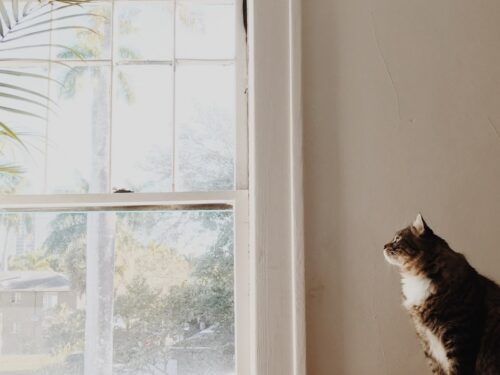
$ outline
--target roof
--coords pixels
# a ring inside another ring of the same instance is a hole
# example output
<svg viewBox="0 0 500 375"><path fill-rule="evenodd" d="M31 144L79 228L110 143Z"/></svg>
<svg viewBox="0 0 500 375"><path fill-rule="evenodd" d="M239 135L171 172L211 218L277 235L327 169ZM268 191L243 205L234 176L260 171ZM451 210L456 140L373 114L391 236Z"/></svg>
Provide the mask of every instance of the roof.
<svg viewBox="0 0 500 375"><path fill-rule="evenodd" d="M179 350L184 349L194 350L209 349L215 349L220 347L224 347L228 345L234 345L234 336L227 332L219 332L218 324L215 324L189 337L174 344L170 349L175 349Z"/></svg>
<svg viewBox="0 0 500 375"><path fill-rule="evenodd" d="M71 285L68 277L59 273L47 271L37 272L39 271L0 271L0 292L5 291L27 292L42 291L54 292L71 291Z"/></svg>

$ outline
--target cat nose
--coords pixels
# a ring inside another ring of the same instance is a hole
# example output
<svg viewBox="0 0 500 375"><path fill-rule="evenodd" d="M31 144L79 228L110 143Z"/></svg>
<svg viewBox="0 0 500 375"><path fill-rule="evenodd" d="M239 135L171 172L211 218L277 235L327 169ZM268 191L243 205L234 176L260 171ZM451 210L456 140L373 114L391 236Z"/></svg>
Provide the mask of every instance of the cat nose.
<svg viewBox="0 0 500 375"><path fill-rule="evenodd" d="M389 248L390 250L392 247L392 243L388 243L384 245L384 250Z"/></svg>

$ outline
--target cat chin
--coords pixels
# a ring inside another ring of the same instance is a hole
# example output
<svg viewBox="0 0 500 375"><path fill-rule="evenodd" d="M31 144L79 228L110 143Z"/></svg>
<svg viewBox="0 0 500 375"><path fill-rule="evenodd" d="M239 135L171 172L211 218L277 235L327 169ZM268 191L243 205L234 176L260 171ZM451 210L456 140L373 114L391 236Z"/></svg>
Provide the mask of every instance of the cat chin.
<svg viewBox="0 0 500 375"><path fill-rule="evenodd" d="M389 264L394 265L398 267L402 267L403 265L403 263L396 258L389 256L386 250L384 250L383 253L386 260Z"/></svg>

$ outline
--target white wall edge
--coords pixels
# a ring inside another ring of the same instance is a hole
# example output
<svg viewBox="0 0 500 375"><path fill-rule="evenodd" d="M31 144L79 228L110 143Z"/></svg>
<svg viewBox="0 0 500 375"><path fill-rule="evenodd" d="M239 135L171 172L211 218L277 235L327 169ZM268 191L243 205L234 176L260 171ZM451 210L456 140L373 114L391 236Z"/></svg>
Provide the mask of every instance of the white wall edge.
<svg viewBox="0 0 500 375"><path fill-rule="evenodd" d="M291 123L292 128L290 142L291 146L290 167L292 175L292 192L291 196L292 216L292 257L294 288L292 296L294 300L294 375L306 375L306 306L305 287L304 208L303 181L303 125L302 100L302 0L290 0L290 19L289 23L290 29L290 83Z"/></svg>

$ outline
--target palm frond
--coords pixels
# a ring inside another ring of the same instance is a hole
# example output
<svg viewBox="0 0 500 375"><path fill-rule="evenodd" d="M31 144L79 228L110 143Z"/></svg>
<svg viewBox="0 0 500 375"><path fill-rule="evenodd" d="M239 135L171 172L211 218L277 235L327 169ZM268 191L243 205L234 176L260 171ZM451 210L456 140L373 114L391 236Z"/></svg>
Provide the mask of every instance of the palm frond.
<svg viewBox="0 0 500 375"><path fill-rule="evenodd" d="M19 166L12 164L0 164L0 174L7 174L16 175L21 174L24 170Z"/></svg>
<svg viewBox="0 0 500 375"><path fill-rule="evenodd" d="M54 31L77 30L82 30L87 31L93 33L97 33L92 29L91 28L84 26L63 26L59 27L50 27L46 29L42 30L38 30L30 33L24 34L19 36L6 39L5 39L1 42L5 43L14 41L37 35L54 32Z"/></svg>
<svg viewBox="0 0 500 375"><path fill-rule="evenodd" d="M22 96L6 93L0 92L0 97L11 99L13 100L27 102L46 109L50 109L49 108L48 104L39 102Z"/></svg>
<svg viewBox="0 0 500 375"><path fill-rule="evenodd" d="M8 138L12 139L22 145L24 145L20 138L19 139L18 134L11 129L7 125L2 122L0 122L0 130L3 136Z"/></svg>
<svg viewBox="0 0 500 375"><path fill-rule="evenodd" d="M8 29L10 29L12 28L12 24L8 13L4 3L3 0L0 0L0 15L1 17Z"/></svg>
<svg viewBox="0 0 500 375"><path fill-rule="evenodd" d="M17 23L19 20L19 5L18 0L12 0L12 11L14 18L14 19Z"/></svg>
<svg viewBox="0 0 500 375"><path fill-rule="evenodd" d="M18 0L11 0L10 9L6 7L5 0L0 0L0 63L19 65L36 63L61 65L72 71L72 67L66 63L49 58L43 59L20 57L15 57L15 51L45 48L57 48L79 59L84 60L83 56L77 49L61 44L38 43L37 37L55 32L60 33L73 31L97 34L95 30L82 24L80 20L93 17L106 17L83 9L83 5L91 2L94 0L28 0L21 9ZM33 79L54 82L62 86L62 83L47 75L20 69L6 67L0 70L0 144L4 144L1 139L10 140L26 148L19 135L25 133L17 133L12 127L1 120L1 112L7 112L20 116L21 121L24 116L45 120L47 118L27 108L22 107L23 103L42 108L46 111L50 111L52 105L58 105L44 92L26 87L25 81ZM18 174L23 172L20 166L10 163L2 162L0 153L0 174ZM70 7L81 7L82 11L78 11L73 14L59 14ZM21 83L13 82L11 77L7 80L7 76L15 77L25 80ZM9 104L2 104L1 99L9 99ZM10 103L14 103L13 107Z"/></svg>
<svg viewBox="0 0 500 375"><path fill-rule="evenodd" d="M16 70L0 69L0 74L11 75L22 77L26 77L33 78L42 79L50 81L57 83L62 86L64 84L56 80L45 75L38 74L34 73L24 72ZM1 62L3 60L1 59L0 59Z"/></svg>
<svg viewBox="0 0 500 375"><path fill-rule="evenodd" d="M73 5L63 5L56 8L52 8L49 10L42 12L33 12L26 14L26 16L21 19L18 24L21 25L25 24L26 22L30 22L36 19L38 19L48 15L52 16L56 13L68 8L73 7L75 6ZM41 7L38 9L40 10L43 8Z"/></svg>
<svg viewBox="0 0 500 375"><path fill-rule="evenodd" d="M42 21L27 25L22 27L16 28L17 29L11 31L11 34L14 34L24 30L39 26L56 22L69 19L79 18L92 16L93 17L101 17L105 18L104 16L94 13L89 13L91 12L87 13L82 13L52 18ZM91 28L90 31L94 32Z"/></svg>
<svg viewBox="0 0 500 375"><path fill-rule="evenodd" d="M54 43L46 44L40 43L42 44L35 44L19 46L15 47L5 48L0 49L0 53L7 52L11 52L11 51L28 49L43 48L48 48L50 47L65 50L72 53L72 55L83 61L85 59L84 58L78 51L73 48L60 44ZM1 57L0 61L2 61Z"/></svg>
<svg viewBox="0 0 500 375"><path fill-rule="evenodd" d="M0 82L0 87L7 88L12 90L24 92L43 99L49 102L53 105L57 106L57 103L49 97L48 96L38 92L16 85L11 84L3 83Z"/></svg>
<svg viewBox="0 0 500 375"><path fill-rule="evenodd" d="M28 116L44 120L46 120L46 117L38 115L38 114L31 112L10 107L0 106L0 110L1 110L17 114Z"/></svg>

